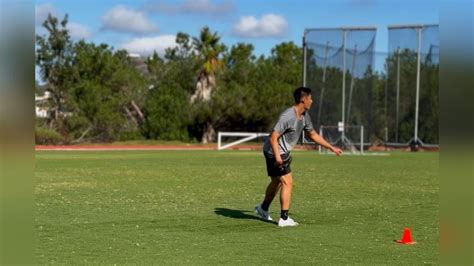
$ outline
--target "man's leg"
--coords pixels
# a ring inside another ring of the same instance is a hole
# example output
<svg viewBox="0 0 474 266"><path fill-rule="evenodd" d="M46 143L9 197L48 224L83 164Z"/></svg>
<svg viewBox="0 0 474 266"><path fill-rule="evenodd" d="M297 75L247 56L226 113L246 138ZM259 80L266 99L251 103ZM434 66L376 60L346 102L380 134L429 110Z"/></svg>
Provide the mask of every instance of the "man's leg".
<svg viewBox="0 0 474 266"><path fill-rule="evenodd" d="M299 224L293 220L294 219L289 218L288 214L290 206L293 183L293 181L292 174L290 173L280 178L281 184L280 200L281 206L281 214L280 219L278 223L278 226L282 227L291 226L295 226Z"/></svg>
<svg viewBox="0 0 474 266"><path fill-rule="evenodd" d="M280 199L281 207L282 210L289 210L291 199L292 189L293 185L293 181L292 174L290 173L288 174L280 177L281 187Z"/></svg>
<svg viewBox="0 0 474 266"><path fill-rule="evenodd" d="M261 206L264 211L268 211L270 205L281 186L281 182L279 177L272 177L270 182L266 189L265 197L263 202L262 202Z"/></svg>

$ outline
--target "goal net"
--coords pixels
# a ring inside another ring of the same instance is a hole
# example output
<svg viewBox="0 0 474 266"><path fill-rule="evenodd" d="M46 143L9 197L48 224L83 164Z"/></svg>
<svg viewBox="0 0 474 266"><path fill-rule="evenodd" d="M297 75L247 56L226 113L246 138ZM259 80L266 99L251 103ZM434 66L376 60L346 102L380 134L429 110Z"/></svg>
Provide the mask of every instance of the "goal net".
<svg viewBox="0 0 474 266"><path fill-rule="evenodd" d="M346 126L345 129L342 125L337 126L333 126L321 125L319 128L319 135L321 136L332 145L338 147L342 149L347 153L348 152L352 154L364 154L364 145L367 145L364 142L364 127L361 125ZM308 144L316 144L308 139L309 138L303 137L303 143ZM328 152L328 150L319 145L318 149L320 153Z"/></svg>

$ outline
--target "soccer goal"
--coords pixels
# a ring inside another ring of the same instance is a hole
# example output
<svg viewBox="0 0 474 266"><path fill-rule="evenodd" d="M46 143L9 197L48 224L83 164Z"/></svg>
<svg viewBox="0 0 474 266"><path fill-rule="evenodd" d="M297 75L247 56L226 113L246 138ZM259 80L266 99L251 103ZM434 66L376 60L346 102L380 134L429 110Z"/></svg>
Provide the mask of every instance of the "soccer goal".
<svg viewBox="0 0 474 266"><path fill-rule="evenodd" d="M218 150L222 150L227 149L240 144L246 142L256 139L260 137L265 137L269 135L269 133L259 133L239 132L218 132ZM224 142L230 140L228 139L233 139L235 140L225 144L224 143Z"/></svg>

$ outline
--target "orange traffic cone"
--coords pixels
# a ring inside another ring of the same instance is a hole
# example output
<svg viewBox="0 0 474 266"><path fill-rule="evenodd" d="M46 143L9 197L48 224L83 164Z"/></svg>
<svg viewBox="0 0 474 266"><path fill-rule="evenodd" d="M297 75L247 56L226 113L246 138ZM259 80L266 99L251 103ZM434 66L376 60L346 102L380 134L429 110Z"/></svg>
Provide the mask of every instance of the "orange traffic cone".
<svg viewBox="0 0 474 266"><path fill-rule="evenodd" d="M410 245L416 244L417 243L413 241L411 236L411 232L409 228L405 228L401 239L400 240L396 240L396 242L401 244Z"/></svg>

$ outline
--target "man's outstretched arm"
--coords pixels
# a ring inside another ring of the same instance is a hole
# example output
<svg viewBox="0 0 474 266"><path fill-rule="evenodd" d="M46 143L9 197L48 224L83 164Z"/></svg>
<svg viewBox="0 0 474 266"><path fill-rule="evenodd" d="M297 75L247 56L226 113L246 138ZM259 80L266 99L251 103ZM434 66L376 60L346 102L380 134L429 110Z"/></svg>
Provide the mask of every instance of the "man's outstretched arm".
<svg viewBox="0 0 474 266"><path fill-rule="evenodd" d="M339 156L342 154L342 150L338 148L333 146L330 144L323 138L318 134L317 134L315 130L314 129L306 133L308 137L316 143L330 150Z"/></svg>

